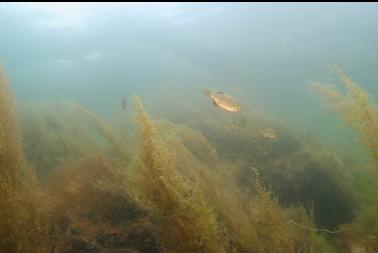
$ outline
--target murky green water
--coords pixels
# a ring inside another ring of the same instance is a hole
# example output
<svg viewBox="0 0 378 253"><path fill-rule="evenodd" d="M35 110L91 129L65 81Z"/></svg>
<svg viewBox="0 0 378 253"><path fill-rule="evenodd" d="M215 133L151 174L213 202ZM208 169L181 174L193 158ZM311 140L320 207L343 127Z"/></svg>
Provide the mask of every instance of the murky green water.
<svg viewBox="0 0 378 253"><path fill-rule="evenodd" d="M0 7L0 61L10 82L13 104L6 95L6 82L0 80L2 104L0 132L0 185L5 194L0 205L0 220L5 232L0 232L0 252L327 252L378 252L378 217L376 184L378 115L374 98L378 97L378 45L378 3L114 3L80 4L52 3L18 4L2 3ZM338 66L359 86L336 104L340 110L332 111L328 100L313 89L311 82L331 83L347 94L330 64ZM204 96L205 88L240 106L240 111L232 112L214 96ZM37 176L31 181L24 179L24 168ZM34 183L38 183L31 196L25 193ZM371 97L370 101L356 95L365 93ZM14 123L19 125L19 131L10 130ZM8 115L14 109L16 117Z"/></svg>

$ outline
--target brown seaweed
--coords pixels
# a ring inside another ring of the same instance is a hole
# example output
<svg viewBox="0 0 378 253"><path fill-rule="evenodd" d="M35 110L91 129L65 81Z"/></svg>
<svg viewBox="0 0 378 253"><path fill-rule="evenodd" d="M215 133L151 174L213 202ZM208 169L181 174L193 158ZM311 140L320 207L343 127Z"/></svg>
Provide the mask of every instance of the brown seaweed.
<svg viewBox="0 0 378 253"><path fill-rule="evenodd" d="M139 98L135 97L133 101L140 135L140 152L139 181L141 189L138 195L143 199L146 206L158 220L161 241L164 248L167 252L224 252L224 246L221 240L219 228L214 213L208 206L200 190L190 186L177 172L175 166L174 158L159 140L153 123L143 108Z"/></svg>
<svg viewBox="0 0 378 253"><path fill-rule="evenodd" d="M26 165L21 146L21 140L16 115L13 108L13 100L9 90L8 82L3 69L0 67L0 172L0 252L9 253L40 253L49 252L48 237L48 229L47 208L46 203L43 199L43 195L38 185L34 171Z"/></svg>

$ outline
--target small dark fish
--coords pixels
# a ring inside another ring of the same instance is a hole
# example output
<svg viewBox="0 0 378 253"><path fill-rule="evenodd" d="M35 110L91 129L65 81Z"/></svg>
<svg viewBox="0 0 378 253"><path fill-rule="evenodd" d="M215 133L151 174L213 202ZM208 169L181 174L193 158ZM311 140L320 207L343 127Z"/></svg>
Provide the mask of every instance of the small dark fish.
<svg viewBox="0 0 378 253"><path fill-rule="evenodd" d="M124 98L122 98L121 105L122 109L126 111L127 109L127 100L124 96Z"/></svg>

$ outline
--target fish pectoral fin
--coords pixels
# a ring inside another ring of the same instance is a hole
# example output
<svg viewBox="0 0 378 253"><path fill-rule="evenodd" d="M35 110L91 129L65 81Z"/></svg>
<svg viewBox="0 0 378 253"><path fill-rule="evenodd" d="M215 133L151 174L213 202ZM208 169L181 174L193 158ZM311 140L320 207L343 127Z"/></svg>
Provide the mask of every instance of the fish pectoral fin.
<svg viewBox="0 0 378 253"><path fill-rule="evenodd" d="M218 92L215 94L225 94L222 92Z"/></svg>
<svg viewBox="0 0 378 253"><path fill-rule="evenodd" d="M214 100L212 101L213 105L218 106L218 105Z"/></svg>

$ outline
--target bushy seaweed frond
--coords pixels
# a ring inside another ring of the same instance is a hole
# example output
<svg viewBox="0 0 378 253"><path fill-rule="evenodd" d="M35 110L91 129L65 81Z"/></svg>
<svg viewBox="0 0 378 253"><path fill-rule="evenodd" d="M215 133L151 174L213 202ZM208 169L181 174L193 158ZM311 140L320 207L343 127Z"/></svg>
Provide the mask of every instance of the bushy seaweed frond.
<svg viewBox="0 0 378 253"><path fill-rule="evenodd" d="M143 200L146 206L154 215L158 220L160 230L160 234L163 246L167 252L204 252L224 252L223 244L220 237L218 226L214 213L209 208L200 190L195 187L191 187L179 174L175 167L175 163L174 158L165 146L161 142L158 138L154 124L144 110L139 98L135 97L133 101L140 135L140 175L139 177L141 188L139 195Z"/></svg>
<svg viewBox="0 0 378 253"><path fill-rule="evenodd" d="M53 236L57 239L52 242L54 247L54 252L80 252L89 247L94 248L100 252L112 252L120 250L136 248L142 252L157 248L149 220L145 211L132 202L128 192L124 170L118 162L106 158L100 154L92 154L76 161L67 163L53 171L47 182L47 188L54 201L54 206L51 219L54 225ZM150 243L140 243L144 240Z"/></svg>
<svg viewBox="0 0 378 253"><path fill-rule="evenodd" d="M67 101L68 105L69 104L84 116L87 120L91 122L102 135L102 136L110 142L113 146L115 151L119 152L122 158L126 160L130 159L130 153L126 146L122 141L122 137L118 135L118 133L107 123L95 114L77 103L72 101Z"/></svg>
<svg viewBox="0 0 378 253"><path fill-rule="evenodd" d="M259 239L263 242L269 241L269 243L262 243L262 247L266 248L262 252L294 252L296 241L294 227L290 223L286 215L285 210L280 207L278 200L272 197L272 193L265 188L261 183L258 170L255 169L256 179L255 181L256 197L255 207L253 207L255 211L255 225L258 232Z"/></svg>
<svg viewBox="0 0 378 253"><path fill-rule="evenodd" d="M42 194L38 186L34 172L25 164L21 148L21 144L16 117L13 108L12 96L10 94L6 77L2 68L0 68L0 171L0 252L9 253L42 253L49 252L47 229L47 218L46 213L41 209L45 206L42 200Z"/></svg>
<svg viewBox="0 0 378 253"><path fill-rule="evenodd" d="M68 107L58 103L52 103L34 102L21 106L20 118L23 141L23 149L28 162L32 164L35 168L40 179L44 180L53 169L61 163L68 160L73 160L86 155L89 153L100 150L100 147L96 141L96 135L90 129L91 125L87 122L82 120L82 115Z"/></svg>
<svg viewBox="0 0 378 253"><path fill-rule="evenodd" d="M372 172L375 176L373 183L377 184L378 180L378 172L377 168L378 160L378 109L372 100L371 96L356 83L351 80L339 67L332 67L342 85L345 89L345 94L328 84L318 83L313 83L313 87L324 97L328 100L330 108L340 115L346 124L357 132L361 143L371 155L375 162L374 170ZM378 230L376 224L378 224L376 214L377 214L376 197L372 197L374 201L366 207L363 207L355 222L350 225L343 225L341 229L346 228L342 235L344 238L344 243L348 244L348 248L351 248L376 251L378 247L378 239L377 241Z"/></svg>
<svg viewBox="0 0 378 253"><path fill-rule="evenodd" d="M202 134L194 130L187 126L181 126L178 128L179 132L178 133L183 143L191 152L191 153L197 157L202 161L206 162L208 166L212 166L218 163L218 159L216 150L210 144Z"/></svg>
<svg viewBox="0 0 378 253"><path fill-rule="evenodd" d="M368 149L374 159L378 162L378 110L371 98L358 84L354 82L338 67L332 67L342 85L346 90L346 94L344 94L335 87L328 84L320 83L313 83L313 88L328 100L330 108L339 113L348 126L356 130L360 138L361 143Z"/></svg>
<svg viewBox="0 0 378 253"><path fill-rule="evenodd" d="M194 134L194 130L188 131L185 128L183 132L180 126L177 134L177 138L172 138L168 146L175 158L175 165L179 172L193 184L197 185L207 200L209 206L216 211L218 219L224 227L225 241L227 244L227 252L255 252L258 247L257 234L253 224L253 216L246 207L251 202L239 188L234 180L235 176L234 174L236 169L223 161L221 162L216 159L203 159L202 156L196 156L199 150L203 150L203 146L191 145L207 142L207 146L211 147L205 138L198 143L196 138L194 139L189 138ZM187 143L188 138L192 140L194 143ZM198 150L193 150L194 146ZM204 148L206 150L212 151L210 149Z"/></svg>
<svg viewBox="0 0 378 253"><path fill-rule="evenodd" d="M280 206L277 199L262 185L258 177L255 183L256 192L255 196L249 196L238 187L235 177L240 172L238 168L224 160L217 159L206 159L197 153L201 152L209 154L213 153L210 145L205 138L197 138L197 133L189 128L163 121L156 124L158 135L166 141L166 147L173 156L175 167L179 174L200 189L208 204L217 214L218 219L222 224L224 231L224 239L227 244L227 252L290 252L295 247L301 247L301 253L312 252L316 246L311 239L314 235L305 230L292 224L291 220L303 224L311 223L306 213L299 215L292 215L288 218L288 211ZM299 212L300 208L291 208L290 213Z"/></svg>
<svg viewBox="0 0 378 253"><path fill-rule="evenodd" d="M0 157L1 169L3 173L8 173L12 177L17 177L21 173L22 163L22 159L20 143L20 139L18 133L18 126L16 122L15 114L13 108L12 96L9 90L8 85L8 81L6 76L3 70L0 66L0 131Z"/></svg>

